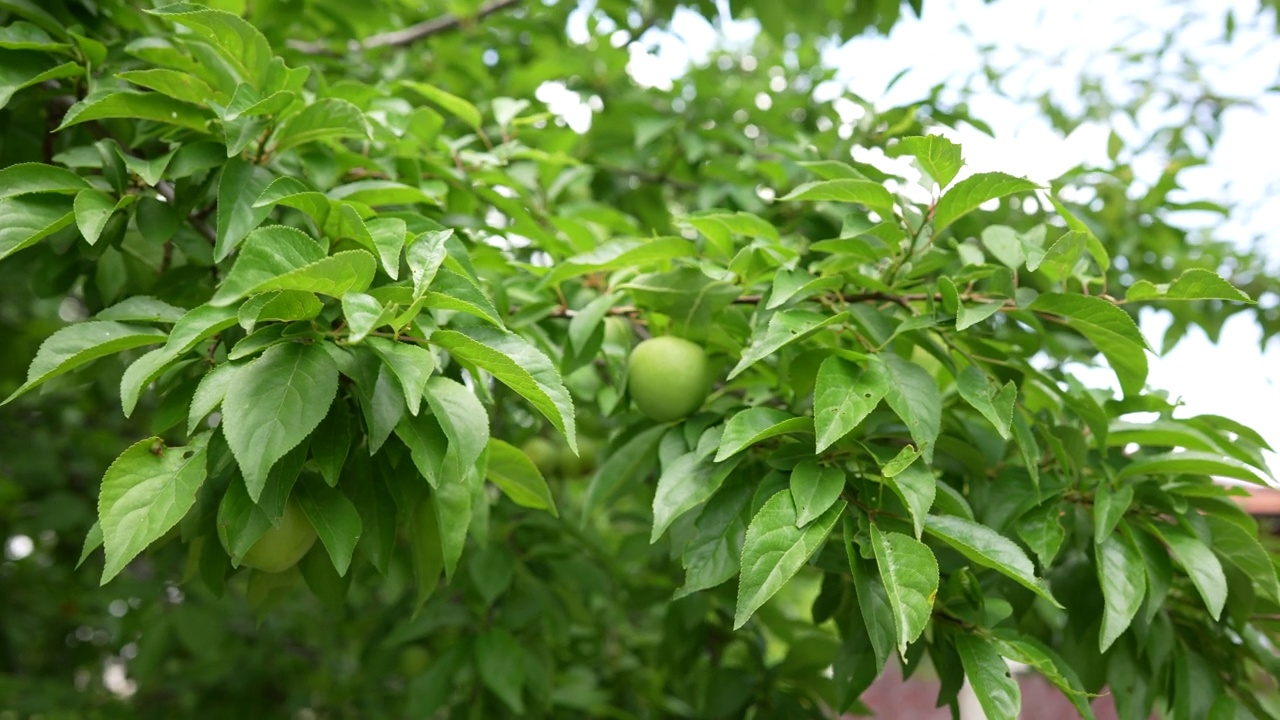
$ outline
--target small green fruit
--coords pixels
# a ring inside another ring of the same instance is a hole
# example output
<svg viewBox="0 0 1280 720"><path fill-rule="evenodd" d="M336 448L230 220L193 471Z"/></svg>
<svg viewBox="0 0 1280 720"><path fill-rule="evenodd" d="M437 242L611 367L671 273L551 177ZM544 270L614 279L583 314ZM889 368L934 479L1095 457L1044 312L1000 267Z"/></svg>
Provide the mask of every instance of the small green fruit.
<svg viewBox="0 0 1280 720"><path fill-rule="evenodd" d="M695 412L702 404L710 392L710 367L705 351L699 346L687 340L671 336L650 338L638 344L631 353L628 384L631 397L643 414L661 423L676 420Z"/></svg>
<svg viewBox="0 0 1280 720"><path fill-rule="evenodd" d="M242 558L241 565L266 572L274 573L283 572L297 563L310 549L318 537L316 531L297 502L291 497L286 503L279 527L270 527L251 547Z"/></svg>
<svg viewBox="0 0 1280 720"><path fill-rule="evenodd" d="M416 645L411 645L402 649L398 658L398 663L401 674L407 678L413 678L425 672L430 664L430 654L423 647Z"/></svg>
<svg viewBox="0 0 1280 720"><path fill-rule="evenodd" d="M560 453L556 446L549 440L540 436L535 436L524 443L521 449L529 457L544 476L554 475L560 466Z"/></svg>
<svg viewBox="0 0 1280 720"><path fill-rule="evenodd" d="M567 444L563 445L560 450L560 468L564 476L568 478L577 477L591 473L596 468L597 452L597 442L591 438L586 436L578 436L578 454L574 454Z"/></svg>

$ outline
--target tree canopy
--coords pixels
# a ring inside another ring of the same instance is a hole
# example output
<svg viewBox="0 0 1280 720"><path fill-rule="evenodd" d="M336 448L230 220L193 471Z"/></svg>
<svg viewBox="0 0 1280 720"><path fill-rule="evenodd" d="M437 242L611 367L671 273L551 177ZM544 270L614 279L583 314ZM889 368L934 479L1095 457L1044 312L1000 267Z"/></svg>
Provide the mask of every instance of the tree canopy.
<svg viewBox="0 0 1280 720"><path fill-rule="evenodd" d="M1147 387L1148 356L1244 311L1274 336L1280 316L1254 301L1278 290L1261 253L1180 228L1176 211L1230 209L1176 198L1180 174L1216 136L1226 97L1170 97L1188 112L1146 146L1168 161L1157 183L1139 183L1118 138L1106 167L1079 166L1047 186L1004 172L973 172L949 128L988 128L948 87L896 108L850 94L817 101L823 43L889 30L906 13L929 18L923 2L817 2L803 12L774 0L731 0L725 11L761 23L751 43L719 49L664 88L642 87L627 74L631 43L684 8L715 18L719 4L662 0L375 2L228 0L193 5L123 0L0 1L0 537L0 709L56 717L828 717L862 708L859 697L890 663L937 673L940 706L953 706L966 678L990 719L1018 718L1021 697L1005 661L1030 665L1090 718L1092 697L1111 692L1121 718L1280 718L1267 678L1280 677L1278 560L1220 478L1273 488L1264 437L1227 417L1186 415L1166 390ZM543 102L553 87L590 109L590 128L573 128ZM1118 108L1099 98L1078 117L1048 102L1045 111L1064 130L1091 113L1136 113L1145 101ZM1149 306L1175 320L1156 349L1134 321ZM1084 365L1110 368L1115 388L1088 387L1075 374ZM911 162L904 172L865 159L866 151ZM640 353L637 343L670 335L686 342ZM584 43L565 31L574 17L586 18Z"/></svg>

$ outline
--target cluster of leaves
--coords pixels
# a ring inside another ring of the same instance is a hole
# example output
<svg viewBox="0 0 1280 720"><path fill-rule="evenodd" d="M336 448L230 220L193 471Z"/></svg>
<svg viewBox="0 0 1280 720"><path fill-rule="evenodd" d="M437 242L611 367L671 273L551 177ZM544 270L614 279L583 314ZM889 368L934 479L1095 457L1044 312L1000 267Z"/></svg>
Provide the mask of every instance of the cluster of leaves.
<svg viewBox="0 0 1280 720"><path fill-rule="evenodd" d="M1016 718L1020 699L1005 659L1033 666L1090 716L1089 699L1110 687L1123 717L1273 717L1251 690L1256 673L1280 674L1266 618L1280 610L1276 560L1257 542L1258 528L1211 476L1271 485L1256 432L1220 417L1176 417L1177 406L1146 387L1148 345L1130 316L1132 307L1250 302L1211 269L1128 268L1134 281L1119 285L1111 262L1123 224L1063 202L1054 190L1002 173L965 174L961 148L929 129L972 119L935 101L866 115L854 126L809 97L824 74L806 55L761 38L752 52L688 74L670 91L640 90L625 77L625 48L562 40L568 6L472 8L483 23L419 51L388 40L339 59L283 37L318 38L340 19L355 39L400 19L393 2L355 18L321 1L312 15L256 3L248 16L188 3L141 11L124 2L88 6L0 0L12 17L1 36L9 132L0 176L0 269L32 316L78 320L56 330L12 319L44 342L5 402L27 413L78 391L92 414L112 414L105 443L124 449L104 473L80 563L102 547L101 583L149 602L105 621L129 644L140 707L232 715L263 704L373 713L394 700L419 717L447 707L483 713L813 716L848 710L896 654L908 673L931 662L950 706L967 677L990 718ZM635 335L678 334L707 347L720 382L702 410L676 423L655 424L631 409L624 378ZM297 567L281 574L238 569L244 554L281 518L292 497L320 536ZM575 134L531 102L541 84L565 77L600 101L590 132ZM546 476L520 446L553 435L573 454L599 444L601 461L587 482ZM918 182L849 159L854 145L913 160ZM1070 369L1104 359L1123 394L1083 387ZM248 641L255 616L265 637L292 651L277 659ZM292 694L263 679L307 677ZM241 642L225 644L211 631L223 622ZM206 681L177 680L184 667L199 667ZM164 661L176 646L191 665Z"/></svg>

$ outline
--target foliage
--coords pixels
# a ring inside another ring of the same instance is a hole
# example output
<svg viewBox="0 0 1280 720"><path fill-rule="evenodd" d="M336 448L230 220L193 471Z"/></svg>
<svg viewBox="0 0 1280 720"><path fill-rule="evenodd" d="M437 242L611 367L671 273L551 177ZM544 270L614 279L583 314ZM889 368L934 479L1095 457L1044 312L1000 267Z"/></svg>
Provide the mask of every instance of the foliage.
<svg viewBox="0 0 1280 720"><path fill-rule="evenodd" d="M669 21L674 3L603 2L588 15L592 40L568 42L569 3L453 2L416 12L411 3L259 2L141 8L127 2L3 0L4 138L0 154L0 369L0 518L35 551L0 565L0 699L20 713L227 717L312 711L328 716L546 716L823 717L850 709L888 662L934 667L949 705L967 676L990 718L1016 717L1020 701L1004 659L1037 668L1087 714L1090 696L1113 690L1122 717L1276 717L1253 692L1255 676L1280 673L1274 646L1280 587L1255 523L1211 476L1271 485L1257 433L1221 417L1179 417L1177 403L1146 387L1148 345L1133 319L1137 307L1174 307L1183 326L1211 326L1252 301L1179 236L1125 211L1124 172L1074 172L1049 188L999 172L971 174L945 127L982 122L934 96L886 111L859 99L861 118L851 123L811 92L830 73L818 63L817 36L893 25L899 3L857 3L854 14L785 14L777 2L730 3L769 29L749 49L723 53L662 89L640 88L628 78L626 36ZM627 358L636 339L669 334L706 348L716 388L693 415L662 424L640 415L626 394ZM278 574L237 567L285 514L319 536L300 563ZM589 131L573 131L534 100L554 80L594 108ZM878 148L914 163L910 176L852 160L851 148ZM1084 387L1072 368L1107 364L1121 392ZM1076 205L1064 188L1087 184L1118 204ZM1173 260L1171 267L1133 262L1147 249ZM1154 217L1170 202L1160 193L1141 201Z"/></svg>

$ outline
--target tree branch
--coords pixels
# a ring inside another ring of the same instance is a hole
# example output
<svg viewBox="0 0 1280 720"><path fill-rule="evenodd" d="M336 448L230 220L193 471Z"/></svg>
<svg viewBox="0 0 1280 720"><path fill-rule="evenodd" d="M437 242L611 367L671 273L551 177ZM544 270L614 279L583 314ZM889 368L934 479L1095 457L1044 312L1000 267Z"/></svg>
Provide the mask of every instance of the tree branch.
<svg viewBox="0 0 1280 720"><path fill-rule="evenodd" d="M458 29L468 22L481 20L489 15L518 5L522 0L494 0L478 9L473 16L463 18L447 14L399 30L373 35L362 41L350 41L345 49L350 54L370 49L384 47L404 47L431 36ZM297 51L310 55L340 57L344 53L334 50L327 43L290 40L288 46Z"/></svg>

